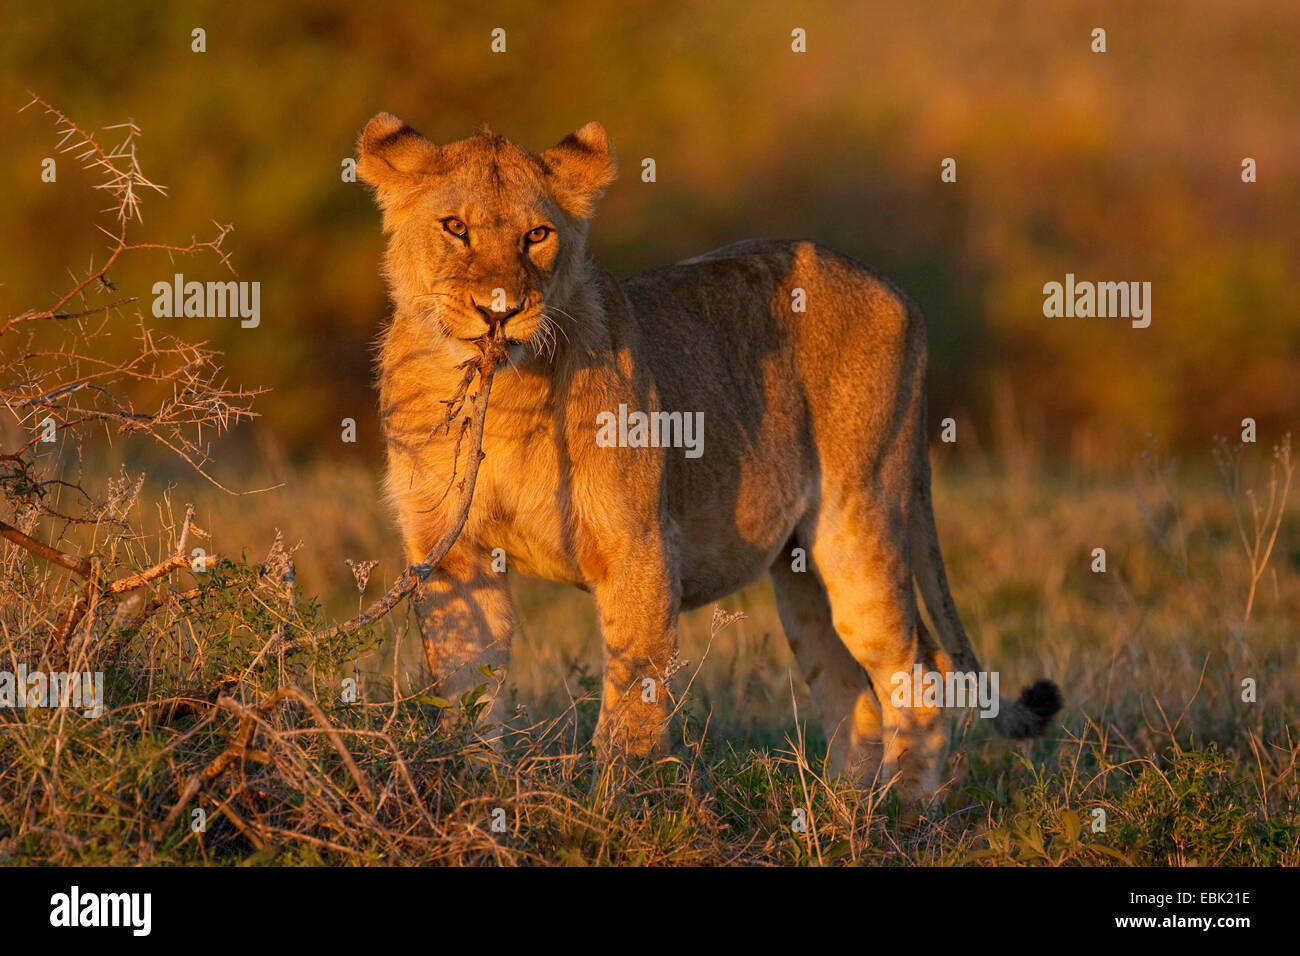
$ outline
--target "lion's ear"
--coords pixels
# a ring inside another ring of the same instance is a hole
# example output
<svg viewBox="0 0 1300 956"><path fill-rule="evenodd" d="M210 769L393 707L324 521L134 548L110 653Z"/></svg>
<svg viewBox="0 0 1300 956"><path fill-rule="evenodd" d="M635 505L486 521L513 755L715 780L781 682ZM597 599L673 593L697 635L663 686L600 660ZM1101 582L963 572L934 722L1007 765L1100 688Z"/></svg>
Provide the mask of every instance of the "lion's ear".
<svg viewBox="0 0 1300 956"><path fill-rule="evenodd" d="M397 117L384 111L376 115L368 122L359 139L357 173L362 180L374 187L379 205L386 212L399 203L414 185L419 183L421 175L433 169L437 159L438 147Z"/></svg>
<svg viewBox="0 0 1300 956"><path fill-rule="evenodd" d="M617 177L617 163L613 146L605 130L599 123L590 122L541 155L555 187L556 197L567 212L579 219L589 219L593 212L595 203L604 189Z"/></svg>

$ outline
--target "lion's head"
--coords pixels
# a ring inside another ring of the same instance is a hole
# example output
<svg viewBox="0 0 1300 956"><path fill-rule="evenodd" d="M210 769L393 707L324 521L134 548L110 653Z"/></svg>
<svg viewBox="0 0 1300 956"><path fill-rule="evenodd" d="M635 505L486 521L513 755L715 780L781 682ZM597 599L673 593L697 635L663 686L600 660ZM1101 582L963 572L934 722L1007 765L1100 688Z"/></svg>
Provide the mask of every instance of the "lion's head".
<svg viewBox="0 0 1300 956"><path fill-rule="evenodd" d="M357 170L362 180L373 186L386 231L391 235L385 263L391 294L399 310L428 318L437 331L462 340L475 340L499 324L506 339L516 343L544 341L552 319L581 277L585 254L586 227L600 193L616 176L615 153L604 129L593 121L538 156L485 129L472 137L439 147L391 114L381 113L369 121L359 140Z"/></svg>

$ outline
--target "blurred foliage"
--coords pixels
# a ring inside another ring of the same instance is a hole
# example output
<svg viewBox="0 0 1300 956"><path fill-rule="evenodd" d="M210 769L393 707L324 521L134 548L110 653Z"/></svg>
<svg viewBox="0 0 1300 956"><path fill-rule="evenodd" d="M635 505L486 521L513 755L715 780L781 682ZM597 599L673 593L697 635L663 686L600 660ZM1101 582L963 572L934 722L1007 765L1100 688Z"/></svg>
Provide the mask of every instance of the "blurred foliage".
<svg viewBox="0 0 1300 956"><path fill-rule="evenodd" d="M634 273L752 235L816 238L888 274L925 308L932 332L931 417L956 416L981 448L1010 428L1075 461L1129 460L1146 434L1203 447L1212 434L1235 434L1244 416L1258 419L1262 441L1294 426L1300 395L1300 297L1294 281L1300 256L1300 110L1300 7L1285 0L1201 1L1155 7L1141 2L781 4L745 2L391 4L296 0L272 5L93 3L26 4L8 13L0 41L0 130L10 183L0 200L0 314L42 306L107 240L89 228L83 174L65 157L55 185L39 181L41 158L55 154L51 124L35 110L17 114L30 88L91 129L133 118L143 130L142 166L171 192L145 206L145 226L158 241L187 241L193 224L214 216L237 227L227 244L241 278L262 282L262 326L250 331L223 319L183 319L225 352L232 385L272 387L259 406L264 418L239 426L227 441L304 456L378 458L370 348L388 309L377 267L384 240L364 187L341 182L340 166L370 114L393 110L436 141L459 139L484 122L537 151L593 118L610 129L624 165L593 226L594 253L615 272ZM1154 322L1142 331L1121 320L1043 318L1041 287L1070 273L1097 280L1151 280ZM114 278L148 308L151 283L179 271L197 280L221 278L217 262L158 258ZM359 444L336 442L341 418L358 420ZM958 183L940 183L940 160L958 159ZM1258 160L1259 183L1240 182L1242 157ZM1109 52L1091 53L1089 32L1106 27ZM640 159L655 157L659 182L640 182ZM791 28L807 29L808 53L790 52ZM507 30L508 53L489 52L492 28ZM190 52L193 28L206 29L207 52Z"/></svg>

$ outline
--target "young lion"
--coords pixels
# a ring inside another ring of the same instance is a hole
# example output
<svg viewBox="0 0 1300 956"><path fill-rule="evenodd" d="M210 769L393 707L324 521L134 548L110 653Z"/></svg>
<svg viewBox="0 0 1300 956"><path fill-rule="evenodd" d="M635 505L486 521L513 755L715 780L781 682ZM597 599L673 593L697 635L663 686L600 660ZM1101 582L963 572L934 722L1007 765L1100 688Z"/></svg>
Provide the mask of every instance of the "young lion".
<svg viewBox="0 0 1300 956"><path fill-rule="evenodd" d="M783 626L831 741L830 766L886 782L898 772L905 793L934 793L947 740L943 711L923 700L899 707L890 698L896 674L979 670L948 589L931 510L924 395L926 344L923 319L909 299L861 265L808 241L746 241L621 282L587 257L584 240L597 198L616 175L614 151L603 127L591 122L538 156L488 131L440 148L388 113L370 120L360 139L358 172L374 189L389 242L384 266L396 312L380 344L380 403L388 451L387 494L395 507L409 561L419 562L450 521L459 432L439 427L480 337L499 326L509 344L510 366L496 376L487 413L478 484L464 531L415 600L428 661L444 697L481 682L478 666L505 664L514 622L506 575L493 570L492 551L500 547L522 572L575 585L593 594L605 649L603 696L595 743L601 757L658 753L666 737L669 695L663 685L676 650L676 617L771 574ZM1002 706L993 725L1014 738L1041 733L1061 704L1057 687L1043 680ZM918 616L914 578L940 634L935 642ZM696 448L664 447L702 420ZM791 555L804 548L806 571Z"/></svg>

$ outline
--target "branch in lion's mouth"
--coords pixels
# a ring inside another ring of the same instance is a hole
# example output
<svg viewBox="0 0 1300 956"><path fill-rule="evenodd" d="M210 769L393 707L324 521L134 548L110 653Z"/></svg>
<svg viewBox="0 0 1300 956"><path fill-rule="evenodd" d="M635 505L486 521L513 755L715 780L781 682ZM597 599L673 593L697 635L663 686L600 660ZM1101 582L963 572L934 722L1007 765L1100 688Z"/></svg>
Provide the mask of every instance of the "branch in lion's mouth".
<svg viewBox="0 0 1300 956"><path fill-rule="evenodd" d="M509 363L515 363L525 355L527 349L532 355L540 356L544 350L540 329L536 329L526 336L518 337L508 334L504 328L504 323L493 323L488 332L475 337L457 337L459 341L474 345L482 351L487 343L494 342L498 344L501 350L501 361Z"/></svg>
<svg viewBox="0 0 1300 956"><path fill-rule="evenodd" d="M485 376L490 374L500 362L509 360L507 348L509 341L504 334L504 323L492 323L487 333L471 341L480 349L482 356L479 365L480 374Z"/></svg>
<svg viewBox="0 0 1300 956"><path fill-rule="evenodd" d="M531 341L531 337L523 339L508 336L501 332L499 327L494 327L491 331L475 337L457 337L458 341L474 345L482 349L490 342L497 342L503 346L524 345Z"/></svg>

